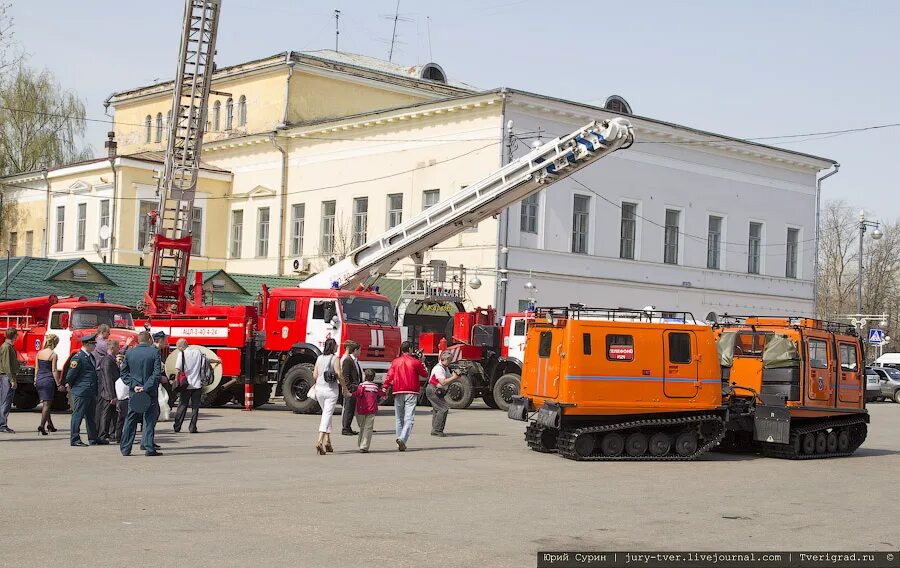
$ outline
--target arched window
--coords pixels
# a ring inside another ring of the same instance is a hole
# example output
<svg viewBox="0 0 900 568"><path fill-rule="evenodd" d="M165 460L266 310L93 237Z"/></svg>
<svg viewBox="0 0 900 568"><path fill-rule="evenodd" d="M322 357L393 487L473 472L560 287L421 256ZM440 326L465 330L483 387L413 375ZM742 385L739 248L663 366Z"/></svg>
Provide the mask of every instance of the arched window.
<svg viewBox="0 0 900 568"><path fill-rule="evenodd" d="M422 69L420 73L421 78L443 83L447 83L446 75L441 67L435 63L427 63Z"/></svg>
<svg viewBox="0 0 900 568"><path fill-rule="evenodd" d="M156 117L156 131L155 142L160 143L162 139L163 125L162 114L158 113Z"/></svg>
<svg viewBox="0 0 900 568"><path fill-rule="evenodd" d="M221 101L217 100L213 105L212 128L213 131L219 131L221 126L220 122L221 110Z"/></svg>
<svg viewBox="0 0 900 568"><path fill-rule="evenodd" d="M631 107L625 99L617 95L611 95L606 101L604 107L608 110L624 114L632 114Z"/></svg>
<svg viewBox="0 0 900 568"><path fill-rule="evenodd" d="M238 126L245 126L247 121L247 107L246 98L243 94L239 99L238 108Z"/></svg>
<svg viewBox="0 0 900 568"><path fill-rule="evenodd" d="M226 104L226 115L225 130L231 130L233 127L233 98L228 98Z"/></svg>
<svg viewBox="0 0 900 568"><path fill-rule="evenodd" d="M145 119L145 143L150 143L152 135L152 117L148 114Z"/></svg>

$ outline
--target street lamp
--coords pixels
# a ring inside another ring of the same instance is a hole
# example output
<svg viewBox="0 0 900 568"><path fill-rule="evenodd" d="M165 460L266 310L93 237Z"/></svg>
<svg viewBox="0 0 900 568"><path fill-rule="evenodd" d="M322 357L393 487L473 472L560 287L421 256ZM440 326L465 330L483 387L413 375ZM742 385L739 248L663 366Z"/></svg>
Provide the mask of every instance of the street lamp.
<svg viewBox="0 0 900 568"><path fill-rule="evenodd" d="M858 227L859 229L859 248L858 271L857 294L857 312L862 314L862 296L863 274L863 252L864 236L868 227L874 227L872 234L872 240L878 240L882 238L883 233L880 229L880 223L877 221L870 221L866 220L864 211L860 211Z"/></svg>

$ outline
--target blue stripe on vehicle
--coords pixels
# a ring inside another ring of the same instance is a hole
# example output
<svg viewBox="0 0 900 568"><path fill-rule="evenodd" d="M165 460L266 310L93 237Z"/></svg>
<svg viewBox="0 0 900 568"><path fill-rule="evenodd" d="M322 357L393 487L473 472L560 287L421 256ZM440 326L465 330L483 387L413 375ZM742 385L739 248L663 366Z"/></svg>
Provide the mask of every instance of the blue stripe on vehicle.
<svg viewBox="0 0 900 568"><path fill-rule="evenodd" d="M861 387L861 385L839 385L839 388L844 389L860 389Z"/></svg>

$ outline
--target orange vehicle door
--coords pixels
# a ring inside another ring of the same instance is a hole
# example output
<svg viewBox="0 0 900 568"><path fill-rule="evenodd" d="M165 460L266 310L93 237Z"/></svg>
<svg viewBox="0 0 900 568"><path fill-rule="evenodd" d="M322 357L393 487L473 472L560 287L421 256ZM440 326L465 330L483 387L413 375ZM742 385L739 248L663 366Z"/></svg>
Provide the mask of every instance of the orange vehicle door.
<svg viewBox="0 0 900 568"><path fill-rule="evenodd" d="M540 331L539 340L535 369L535 379L532 385L534 391L528 394L536 396L554 398L558 397L561 353L563 346L563 338L564 330L556 329Z"/></svg>
<svg viewBox="0 0 900 568"><path fill-rule="evenodd" d="M806 353L807 367L805 392L809 402L817 406L828 405L834 405L835 399L834 395L835 379L833 368L835 357L830 353L831 349L827 335L822 335L810 333L806 339Z"/></svg>
<svg viewBox="0 0 900 568"><path fill-rule="evenodd" d="M838 343L839 357L839 364L838 371L839 375L838 386L838 397L840 406L858 407L862 393L862 386L857 348L856 343L842 342Z"/></svg>
<svg viewBox="0 0 900 568"><path fill-rule="evenodd" d="M673 330L666 330L664 334L663 389L665 396L673 398L691 398L697 396L699 391L697 342L695 334L689 331Z"/></svg>

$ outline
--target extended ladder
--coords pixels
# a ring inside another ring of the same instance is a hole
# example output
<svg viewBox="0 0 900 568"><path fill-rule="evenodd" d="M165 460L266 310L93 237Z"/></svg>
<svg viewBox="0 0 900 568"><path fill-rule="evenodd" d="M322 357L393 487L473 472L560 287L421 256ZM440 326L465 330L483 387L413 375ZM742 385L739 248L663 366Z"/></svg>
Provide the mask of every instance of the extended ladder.
<svg viewBox="0 0 900 568"><path fill-rule="evenodd" d="M353 251L344 259L301 283L303 288L328 288L336 285L341 288L368 287L389 271L403 258L420 254L490 216L621 148L630 146L633 140L632 126L625 118L616 118L600 122L595 121L562 138L558 138L513 161L494 173L420 213Z"/></svg>
<svg viewBox="0 0 900 568"><path fill-rule="evenodd" d="M202 140L206 125L206 112L214 66L213 61L221 0L186 0L184 23L173 95L172 118L168 125L168 136L164 170L158 186L159 203L155 217L150 217L155 229L149 286L145 298L145 310L148 314L173 312L182 314L187 306L185 294L192 243L193 208L199 172Z"/></svg>

